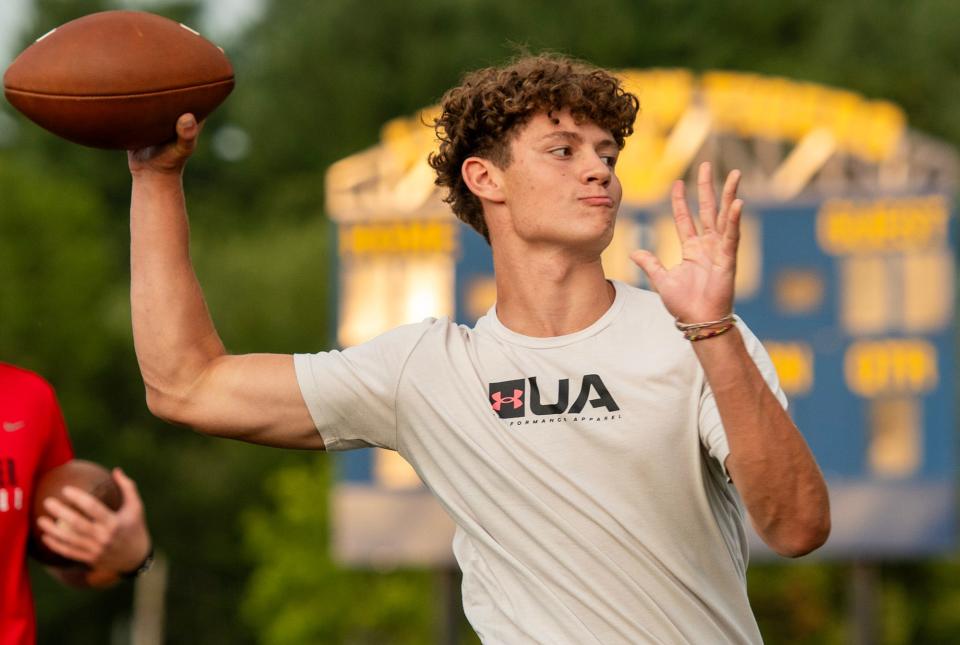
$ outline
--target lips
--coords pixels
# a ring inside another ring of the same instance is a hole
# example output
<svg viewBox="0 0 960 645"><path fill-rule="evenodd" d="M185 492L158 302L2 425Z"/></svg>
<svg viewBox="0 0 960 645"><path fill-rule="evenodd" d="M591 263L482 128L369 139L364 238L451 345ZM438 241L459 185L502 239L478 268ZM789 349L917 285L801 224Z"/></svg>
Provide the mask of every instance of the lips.
<svg viewBox="0 0 960 645"><path fill-rule="evenodd" d="M613 207L613 200L609 196L603 195L598 195L596 196L588 196L579 198L582 203L593 206L600 206Z"/></svg>

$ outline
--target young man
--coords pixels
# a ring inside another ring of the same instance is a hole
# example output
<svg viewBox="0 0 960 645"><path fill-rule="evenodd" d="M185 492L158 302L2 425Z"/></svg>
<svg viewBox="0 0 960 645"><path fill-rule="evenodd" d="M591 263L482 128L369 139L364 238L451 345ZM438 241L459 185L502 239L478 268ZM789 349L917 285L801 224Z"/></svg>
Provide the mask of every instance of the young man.
<svg viewBox="0 0 960 645"><path fill-rule="evenodd" d="M200 129L189 114L178 122L179 141L163 149L130 153L134 339L152 411L162 417L212 434L272 445L336 450L371 445L397 450L413 465L459 526L453 549L462 568L465 612L484 643L753 643L761 641L745 589L746 544L738 492L761 536L779 553L795 557L819 547L829 533L828 492L803 438L785 413L773 368L753 334L731 316L741 200L736 199L737 172L728 177L717 209L708 165L699 170L701 232L697 231L678 181L672 200L685 260L669 271L645 250L633 254L659 294L605 280L599 256L611 239L622 192L614 165L637 112L637 100L604 71L558 57L537 57L472 74L444 97L438 128L441 149L430 159L456 213L491 241L497 284L497 304L471 330L441 319L400 327L358 347L310 355L227 355L213 327L191 266L181 173Z"/></svg>
<svg viewBox="0 0 960 645"><path fill-rule="evenodd" d="M35 487L45 473L73 459L73 454L63 418L52 387L37 374L8 364L0 363L0 532L0 645L30 645L35 642L34 606L30 590L26 559L31 530L30 521ZM44 544L55 553L86 564L88 568L68 567L48 567L49 572L65 583L75 586L107 586L127 574L134 575L148 559L151 547L140 498L133 482L117 468L113 477L123 493L123 503L116 513L82 490L67 487L63 495L74 504L72 508L52 498L44 502L53 520L40 518Z"/></svg>

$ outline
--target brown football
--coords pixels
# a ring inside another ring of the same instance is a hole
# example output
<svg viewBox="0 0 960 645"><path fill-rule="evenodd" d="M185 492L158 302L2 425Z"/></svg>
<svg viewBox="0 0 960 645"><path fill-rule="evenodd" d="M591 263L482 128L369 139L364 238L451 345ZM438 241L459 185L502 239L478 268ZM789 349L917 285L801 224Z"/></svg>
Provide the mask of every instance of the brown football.
<svg viewBox="0 0 960 645"><path fill-rule="evenodd" d="M50 517L43 504L44 500L49 497L55 497L68 506L73 506L62 494L63 487L69 485L82 490L96 497L106 506L114 511L120 508L123 500L122 493L108 470L98 464L88 461L75 459L45 473L40 480L34 493L32 509L30 554L38 560L46 564L57 566L74 566L80 564L57 554L45 546L40 538L43 532L36 523L40 516Z"/></svg>
<svg viewBox="0 0 960 645"><path fill-rule="evenodd" d="M113 149L136 149L169 141L175 137L175 123L181 114L191 111L199 120L206 117L229 95L234 85L234 71L224 52L188 27L169 19L149 13L133 11L106 11L85 16L62 25L39 38L14 60L4 74L4 94L14 107L40 126L68 140L91 147Z"/></svg>

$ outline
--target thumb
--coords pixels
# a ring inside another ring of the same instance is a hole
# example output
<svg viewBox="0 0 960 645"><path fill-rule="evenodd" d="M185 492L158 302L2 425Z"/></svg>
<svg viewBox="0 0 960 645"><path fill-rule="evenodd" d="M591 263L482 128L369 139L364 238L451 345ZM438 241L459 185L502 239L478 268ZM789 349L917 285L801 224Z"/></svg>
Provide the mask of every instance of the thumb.
<svg viewBox="0 0 960 645"><path fill-rule="evenodd" d="M647 276L651 285L655 290L659 291L658 286L661 280L667 272L665 268L658 258L650 252L644 249L633 251L630 256L631 260L641 268Z"/></svg>
<svg viewBox="0 0 960 645"><path fill-rule="evenodd" d="M186 113L179 117L176 125L177 139L176 147L177 151L180 155L185 157L191 155L196 145L197 139L202 128L202 124L198 123L194 115L190 113Z"/></svg>
<svg viewBox="0 0 960 645"><path fill-rule="evenodd" d="M120 489L122 494L122 503L121 508L137 508L143 506L135 482L131 479L118 467L113 469L112 476L115 482Z"/></svg>

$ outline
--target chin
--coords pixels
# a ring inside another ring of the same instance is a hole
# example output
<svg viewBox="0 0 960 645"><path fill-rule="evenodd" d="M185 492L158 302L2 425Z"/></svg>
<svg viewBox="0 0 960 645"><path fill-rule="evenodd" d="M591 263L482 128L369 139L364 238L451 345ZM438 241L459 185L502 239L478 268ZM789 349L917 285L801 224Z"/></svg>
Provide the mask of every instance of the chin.
<svg viewBox="0 0 960 645"><path fill-rule="evenodd" d="M598 256L608 247L612 240L613 236L613 227L603 229L587 231L583 231L581 235L572 236L568 236L565 241L567 246L581 251L583 255Z"/></svg>
<svg viewBox="0 0 960 645"><path fill-rule="evenodd" d="M575 217L568 219L557 218L555 225L538 231L531 231L532 235L520 235L529 242L546 244L552 246L578 250L584 254L600 254L611 242L614 234L615 214L606 209L602 214L598 208L595 212L586 214L578 213Z"/></svg>
<svg viewBox="0 0 960 645"><path fill-rule="evenodd" d="M615 217L611 216L602 220L597 220L591 223L592 224L584 233L584 237L593 240L604 248L609 245L613 238L615 226Z"/></svg>

